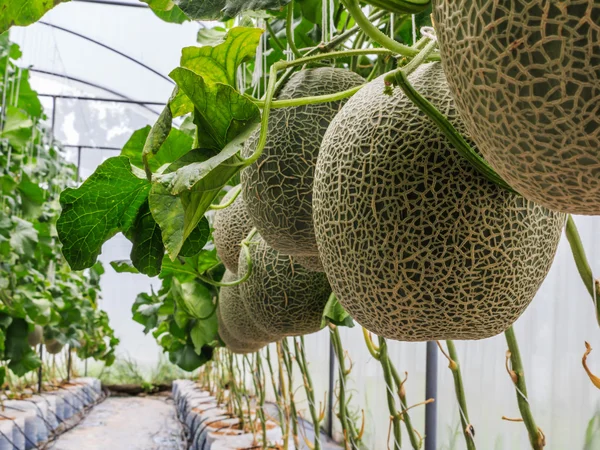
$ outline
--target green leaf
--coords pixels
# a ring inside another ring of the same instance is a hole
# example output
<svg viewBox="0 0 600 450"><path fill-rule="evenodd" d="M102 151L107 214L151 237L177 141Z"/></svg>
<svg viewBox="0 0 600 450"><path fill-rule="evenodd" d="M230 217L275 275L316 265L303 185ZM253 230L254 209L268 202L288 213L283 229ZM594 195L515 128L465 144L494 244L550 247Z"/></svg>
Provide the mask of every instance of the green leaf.
<svg viewBox="0 0 600 450"><path fill-rule="evenodd" d="M0 34L4 32L14 25L19 26L26 26L37 21L49 10L58 4L69 0L0 0Z"/></svg>
<svg viewBox="0 0 600 450"><path fill-rule="evenodd" d="M323 313L321 327L325 327L329 321L334 325L339 326L354 327L354 322L352 318L345 310L339 302L335 294L331 294L325 307Z"/></svg>
<svg viewBox="0 0 600 450"><path fill-rule="evenodd" d="M235 88L237 87L236 78L238 68L240 64L255 57L256 49L259 43L263 30L258 28L235 27L226 34L224 42L213 47L209 46L197 47L187 47L182 50L180 65L194 72L202 77L206 83L218 83L227 84Z"/></svg>
<svg viewBox="0 0 600 450"><path fill-rule="evenodd" d="M33 122L26 112L18 108L9 105L6 109L6 117L3 130L0 134L0 137L7 138L12 145L19 148L26 146L30 142L34 128L33 126Z"/></svg>
<svg viewBox="0 0 600 450"><path fill-rule="evenodd" d="M131 260L114 260L116 261L111 261L110 264L117 273L132 273L139 274L140 272L133 265L133 264Z"/></svg>
<svg viewBox="0 0 600 450"><path fill-rule="evenodd" d="M19 183L17 186L17 191L19 192L21 199L21 204L23 211L24 217L36 217L40 214L42 209L41 207L46 200L46 191L40 187L37 183L32 182L27 174L23 172Z"/></svg>
<svg viewBox="0 0 600 450"><path fill-rule="evenodd" d="M180 67L172 71L170 75L180 88L192 102L195 109L194 122L198 127L198 147L221 149L234 138L246 129L252 126L260 120L260 112L258 108L252 101L241 95L231 86L219 83L209 84L199 75L188 69Z"/></svg>
<svg viewBox="0 0 600 450"><path fill-rule="evenodd" d="M135 175L127 157L120 156L111 158L102 163L90 177L77 189L66 189L60 196L62 211L57 223L58 236L63 245L62 252L72 268L77 271L92 266L100 253L103 243L120 231L125 233L131 228L141 206L146 202L150 188L148 181Z"/></svg>
<svg viewBox="0 0 600 450"><path fill-rule="evenodd" d="M163 242L171 260L175 259L179 253L185 241L203 218L204 213L229 179L242 169L234 157L241 147L241 143L236 140L216 156L204 162L191 164L180 169L172 174L165 175L160 183L154 183L149 195L150 208L163 233ZM161 176L156 178L161 181Z"/></svg>
<svg viewBox="0 0 600 450"><path fill-rule="evenodd" d="M203 347L208 345L218 339L218 327L216 317L215 320L211 320L197 321L192 328L190 332L190 337L196 352L200 353Z"/></svg>
<svg viewBox="0 0 600 450"><path fill-rule="evenodd" d="M165 250L162 240L161 230L151 214L147 201L145 201L140 208L132 229L130 231L131 239L133 246L131 252L131 260L134 266L140 272L151 277L159 275Z"/></svg>
<svg viewBox="0 0 600 450"><path fill-rule="evenodd" d="M289 0L176 0L176 2L186 15L193 20L217 20L226 21L236 16L245 11L257 11L269 9L278 9L289 3Z"/></svg>
<svg viewBox="0 0 600 450"><path fill-rule="evenodd" d="M6 331L5 350L6 359L10 359L8 366L17 376L23 376L28 372L40 366L41 362L36 353L32 351L27 342L27 337L29 333L29 327L27 323L24 319L14 319Z"/></svg>
<svg viewBox="0 0 600 450"><path fill-rule="evenodd" d="M203 348L199 355L192 345L186 343L177 347L169 352L169 359L171 363L175 364L186 371L192 371L198 368L212 359L212 355L213 351L212 347L207 346Z"/></svg>
<svg viewBox="0 0 600 450"><path fill-rule="evenodd" d="M179 283L177 280L174 280L172 292L178 307L185 311L187 315L195 319L200 319L208 321L216 320L216 316L214 313L213 292L200 282Z"/></svg>
<svg viewBox="0 0 600 450"><path fill-rule="evenodd" d="M170 164L175 162L192 150L193 138L186 133L174 128L172 128L164 141L152 158L149 159L149 166L152 172L156 172L159 168L165 164ZM132 165L142 169L144 168L142 156L143 148L151 129L149 125L134 132L121 151L120 155L128 157Z"/></svg>
<svg viewBox="0 0 600 450"><path fill-rule="evenodd" d="M202 46L215 46L220 44L224 41L227 34L227 30L225 28L217 26L218 27L209 27L205 25L207 24L200 23L200 28L197 34L197 42Z"/></svg>
<svg viewBox="0 0 600 450"><path fill-rule="evenodd" d="M147 3L156 16L167 22L180 24L184 22L189 21L189 19L178 6L176 6L174 2L170 0L140 0Z"/></svg>
<svg viewBox="0 0 600 450"><path fill-rule="evenodd" d="M192 257L198 254L202 249L208 240L210 233L210 228L207 218L203 217L194 230L186 240L181 249L179 255L183 257Z"/></svg>
<svg viewBox="0 0 600 450"><path fill-rule="evenodd" d="M17 217L13 217L12 219L14 227L10 237L10 245L17 254L31 258L34 256L35 249L38 242L38 233L35 229L32 223Z"/></svg>
<svg viewBox="0 0 600 450"><path fill-rule="evenodd" d="M147 159L149 167L149 162L159 151L161 147L166 140L172 128L172 124L173 116L170 108L169 101L160 114L156 122L152 127L143 146L142 157ZM177 89L174 90L174 95L176 95Z"/></svg>
<svg viewBox="0 0 600 450"><path fill-rule="evenodd" d="M43 114L43 108L39 99L37 92L32 89L29 80L29 70L25 69L21 71L21 76L18 82L18 90L19 94L17 102L17 107L25 111L31 117L41 118Z"/></svg>
<svg viewBox="0 0 600 450"><path fill-rule="evenodd" d="M161 273L160 278L164 279L172 277L176 277L181 282L186 282L193 281L198 275L203 273L207 270L221 263L217 256L215 248L212 250L202 250L199 254L192 257L183 258L183 262L178 259L172 262L168 259L164 260Z"/></svg>

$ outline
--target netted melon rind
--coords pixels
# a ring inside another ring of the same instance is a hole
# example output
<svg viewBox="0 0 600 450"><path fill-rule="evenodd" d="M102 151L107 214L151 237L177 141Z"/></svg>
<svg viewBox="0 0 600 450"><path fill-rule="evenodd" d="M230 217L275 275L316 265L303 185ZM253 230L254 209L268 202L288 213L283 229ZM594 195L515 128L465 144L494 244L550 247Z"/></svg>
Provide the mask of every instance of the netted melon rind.
<svg viewBox="0 0 600 450"><path fill-rule="evenodd" d="M331 293L331 289L324 273L310 272L294 261L294 257L282 254L271 248L257 233L250 244L250 252L253 263L252 272L248 280L239 285L241 298L245 303L249 315L255 323L269 333L281 336L296 336L318 331L321 327L321 320L324 308ZM239 276L243 277L248 267L241 262L243 255L240 255Z"/></svg>
<svg viewBox="0 0 600 450"><path fill-rule="evenodd" d="M324 268L321 261L319 256L301 256L297 255L293 257L295 262L299 264L309 271L312 272L324 272Z"/></svg>
<svg viewBox="0 0 600 450"><path fill-rule="evenodd" d="M564 2L517 0L506 2L475 0L434 0L433 14L442 60L456 107L483 156L510 185L526 197L551 209L575 214L600 215L600 5L598 0L576 0Z"/></svg>
<svg viewBox="0 0 600 450"><path fill-rule="evenodd" d="M367 329L387 338L409 341L486 338L502 332L518 318L529 304L551 266L565 220L564 214L554 212L500 188L479 175L465 159L460 157L434 124L397 88L391 97L384 94L384 81L380 77L364 88L349 101L332 123L324 139L316 170L313 202L315 226L320 255L333 290L349 314ZM458 118L440 64L420 66L411 77L414 86L462 132L465 128Z"/></svg>
<svg viewBox="0 0 600 450"><path fill-rule="evenodd" d="M272 110L270 114L267 143L259 160L241 172L241 180L246 207L254 225L269 245L280 252L291 255L318 256L312 220L312 189L314 170L321 140L330 122L346 101L333 102ZM293 75L278 95L279 100L336 93L366 83L361 76L348 70L333 68L306 69ZM261 130L256 130L246 142L242 151L243 156L247 157L255 150Z"/></svg>
<svg viewBox="0 0 600 450"><path fill-rule="evenodd" d="M227 327L223 321L220 314L220 307L217 310L218 325L218 329L219 335L221 339L226 345L228 349L234 353L242 354L246 354L255 352L261 349L265 345L255 344L240 341L236 339L232 336Z"/></svg>
<svg viewBox="0 0 600 450"><path fill-rule="evenodd" d="M213 234L213 238L217 252L217 254L227 269L236 274L238 270L238 261L241 247L240 243L245 239L252 228L252 224L249 216L247 213L241 192L233 203L226 208L215 212L213 225L214 229ZM224 203L231 199L235 191L233 189L224 196L222 203Z"/></svg>
<svg viewBox="0 0 600 450"><path fill-rule="evenodd" d="M249 345L262 345L279 340L278 336L268 333L263 329L257 326L250 317L243 301L240 296L239 285L234 286L221 287L219 297L219 308L221 319L227 328L228 333L237 341L246 343ZM223 277L222 281L227 283L238 279L237 275L227 270Z"/></svg>

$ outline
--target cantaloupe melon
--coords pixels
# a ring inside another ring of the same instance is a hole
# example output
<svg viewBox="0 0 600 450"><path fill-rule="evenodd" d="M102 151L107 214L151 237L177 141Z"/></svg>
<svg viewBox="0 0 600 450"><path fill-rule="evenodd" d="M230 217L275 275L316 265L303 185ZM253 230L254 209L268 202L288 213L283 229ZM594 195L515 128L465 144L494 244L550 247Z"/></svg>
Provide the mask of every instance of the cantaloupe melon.
<svg viewBox="0 0 600 450"><path fill-rule="evenodd" d="M321 320L323 311L331 292L330 286L324 273L309 271L294 261L294 257L282 254L271 247L257 233L250 244L250 252L253 265L251 274L247 281L239 285L239 292L251 319L262 329L271 334L282 336L293 336L306 334L318 331L321 327ZM243 255L240 255L239 276L243 277L247 270L247 265L241 263Z"/></svg>
<svg viewBox="0 0 600 450"><path fill-rule="evenodd" d="M240 296L239 285L234 286L221 287L219 295L219 309L222 320L230 334L236 341L252 344L264 345L277 340L281 337L273 334L268 333L265 329L258 327L250 317L244 302ZM237 275L227 270L222 279L223 282L231 282L238 279Z"/></svg>
<svg viewBox="0 0 600 450"><path fill-rule="evenodd" d="M537 0L491 1L485 0L434 0L433 13L442 61L456 106L472 138L487 161L514 188L526 197L554 210L579 214L600 215L600 3L596 0L579 0L559 1Z"/></svg>
<svg viewBox="0 0 600 450"><path fill-rule="evenodd" d="M324 138L316 168L313 201L315 228L321 259L333 290L346 310L365 328L387 338L410 341L486 338L502 332L518 318L529 304L551 266L566 216L551 211L488 181L460 156L436 126L397 87L391 96L384 94L384 80L379 78L360 90L344 107L331 124ZM410 77L413 85L461 131L466 131L458 117L440 63L433 63L419 67Z"/></svg>
<svg viewBox="0 0 600 450"><path fill-rule="evenodd" d="M62 343L55 339L47 339L45 343L45 347L47 352L50 354L57 354L61 352L64 346Z"/></svg>
<svg viewBox="0 0 600 450"><path fill-rule="evenodd" d="M40 325L36 324L35 326L34 324L34 330L28 334L27 340L29 345L33 347L37 346L43 342L43 327Z"/></svg>
<svg viewBox="0 0 600 450"><path fill-rule="evenodd" d="M238 261L241 248L241 243L247 236L253 227L249 216L247 213L241 193L230 206L224 209L218 210L215 212L213 225L214 229L213 234L213 240L219 257L227 269L236 274L238 270ZM224 196L222 203L228 202L236 192L233 189Z"/></svg>
<svg viewBox="0 0 600 450"><path fill-rule="evenodd" d="M226 345L228 349L234 353L243 354L252 353L260 350L263 346L262 344L258 344L239 341L235 337L231 335L226 324L224 323L220 313L220 306L217 310L218 328L218 332L221 339Z"/></svg>
<svg viewBox="0 0 600 450"><path fill-rule="evenodd" d="M345 101L325 103L272 110L269 119L267 143L259 160L241 172L241 180L246 207L254 225L269 245L283 254L318 257L312 220L312 188L315 165L321 140L330 122ZM332 68L306 69L293 75L280 92L278 100L330 94L358 86L366 82L362 77L348 70ZM242 154L247 157L255 150L260 133L257 129L245 144Z"/></svg>

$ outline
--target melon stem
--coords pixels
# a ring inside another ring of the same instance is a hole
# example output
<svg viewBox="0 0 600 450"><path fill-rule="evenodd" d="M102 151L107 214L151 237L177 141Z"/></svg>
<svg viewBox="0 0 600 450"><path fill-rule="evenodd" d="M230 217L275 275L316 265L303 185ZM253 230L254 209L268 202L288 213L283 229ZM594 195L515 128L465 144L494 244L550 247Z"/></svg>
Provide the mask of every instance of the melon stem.
<svg viewBox="0 0 600 450"><path fill-rule="evenodd" d="M291 422L291 429L294 442L295 448L299 448L298 415L294 398L293 371L292 362L292 358L287 339L286 337L281 340L281 349L282 359L284 363L287 374L289 398L289 415Z"/></svg>
<svg viewBox="0 0 600 450"><path fill-rule="evenodd" d="M297 59L303 56L298 49L295 44L295 40L293 27L294 23L293 13L294 9L294 0L291 0L287 7L287 11L286 30L287 41L291 50Z"/></svg>
<svg viewBox="0 0 600 450"><path fill-rule="evenodd" d="M545 437L541 429L537 426L530 408L524 374L524 370L516 337L512 326L505 331L505 335L510 354L511 368L511 377L515 386L517 401L520 412L524 423L527 429L531 446L535 450L542 450L545 445Z"/></svg>
<svg viewBox="0 0 600 450"><path fill-rule="evenodd" d="M598 299L600 299L600 286L594 279L592 271L590 266L575 222L572 216L568 214L565 232L576 264L577 269L584 284L592 298L596 311L596 320L600 325L600 309Z"/></svg>
<svg viewBox="0 0 600 450"><path fill-rule="evenodd" d="M383 47L388 49L397 54L408 57L413 57L418 54L418 50L402 44L391 38L372 24L368 17L366 17L361 8L358 0L341 0L341 2L346 8L348 12L354 19L357 24L366 35ZM440 58L439 53L434 53L429 56L428 60L433 61L439 61Z"/></svg>
<svg viewBox="0 0 600 450"><path fill-rule="evenodd" d="M393 450L401 450L401 432L400 415L397 410L394 395L394 383L392 375L391 364L388 354L387 342L384 337L378 336L379 350L379 358L383 371L384 378L386 386L386 395L390 417L393 428Z"/></svg>

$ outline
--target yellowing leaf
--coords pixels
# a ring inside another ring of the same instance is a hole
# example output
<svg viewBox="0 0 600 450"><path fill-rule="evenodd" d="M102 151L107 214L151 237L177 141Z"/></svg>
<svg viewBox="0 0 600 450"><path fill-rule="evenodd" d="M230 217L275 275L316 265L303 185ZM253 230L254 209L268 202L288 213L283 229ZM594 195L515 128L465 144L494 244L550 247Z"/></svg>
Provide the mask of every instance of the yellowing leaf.
<svg viewBox="0 0 600 450"><path fill-rule="evenodd" d="M590 353L591 353L592 349L589 343L585 341L586 350L582 358L582 364L588 376L592 382L596 387L596 388L600 389L600 378L593 374L587 365L587 358Z"/></svg>

